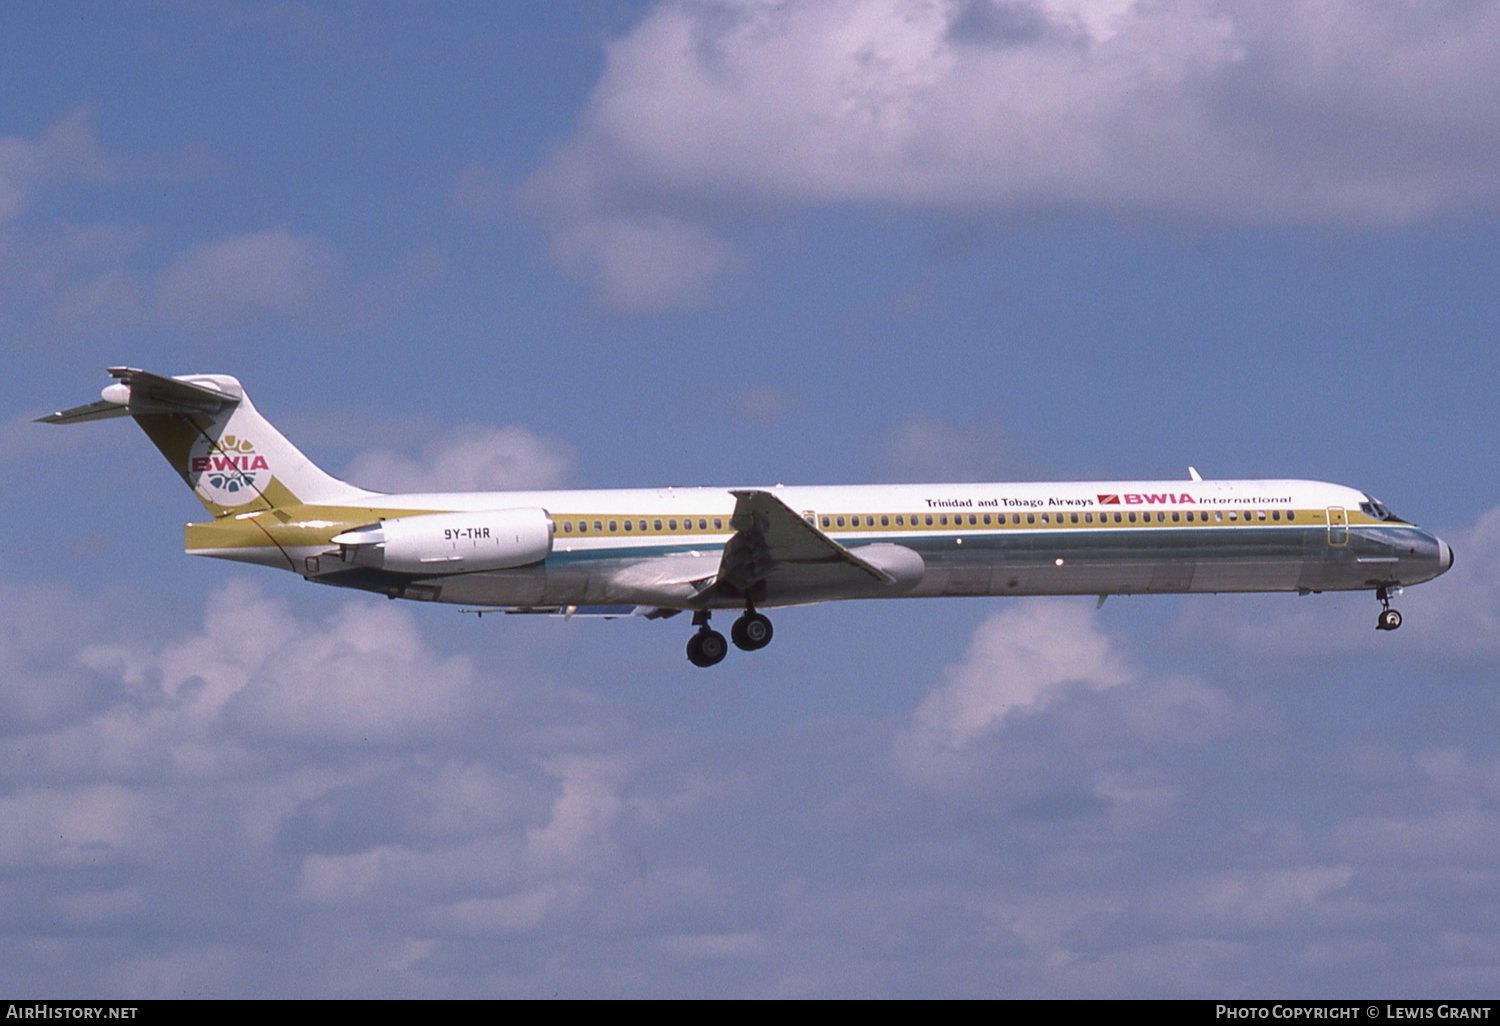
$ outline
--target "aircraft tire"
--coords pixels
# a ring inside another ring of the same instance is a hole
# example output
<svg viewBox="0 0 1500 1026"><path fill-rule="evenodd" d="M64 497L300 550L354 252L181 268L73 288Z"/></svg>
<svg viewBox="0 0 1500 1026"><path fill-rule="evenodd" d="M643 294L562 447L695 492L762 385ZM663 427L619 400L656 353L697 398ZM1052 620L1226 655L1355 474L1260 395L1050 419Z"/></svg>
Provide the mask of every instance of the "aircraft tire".
<svg viewBox="0 0 1500 1026"><path fill-rule="evenodd" d="M735 621L731 629L731 637L735 646L745 651L754 651L765 647L772 640L773 632L771 621L760 613L746 613Z"/></svg>
<svg viewBox="0 0 1500 1026"><path fill-rule="evenodd" d="M723 660L727 654L728 646L722 634L709 629L703 629L691 636L687 646L687 657L695 666L708 667L715 665Z"/></svg>
<svg viewBox="0 0 1500 1026"><path fill-rule="evenodd" d="M1377 627L1381 630L1393 631L1399 628L1402 623L1402 617L1399 611L1392 609L1386 609L1380 613Z"/></svg>

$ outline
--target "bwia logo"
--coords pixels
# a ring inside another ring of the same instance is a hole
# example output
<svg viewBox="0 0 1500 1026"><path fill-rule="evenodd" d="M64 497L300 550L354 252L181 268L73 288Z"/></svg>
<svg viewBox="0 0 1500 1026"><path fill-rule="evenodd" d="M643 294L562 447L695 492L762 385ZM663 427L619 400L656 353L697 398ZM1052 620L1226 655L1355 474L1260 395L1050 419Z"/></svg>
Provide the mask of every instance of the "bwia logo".
<svg viewBox="0 0 1500 1026"><path fill-rule="evenodd" d="M1197 504L1192 494L1182 493L1128 493L1124 494L1099 494L1095 497L1100 505L1118 505L1122 503L1129 505L1147 504L1151 505L1162 504L1175 505Z"/></svg>
<svg viewBox="0 0 1500 1026"><path fill-rule="evenodd" d="M197 492L210 501L222 506L230 507L244 504L257 496L269 482L271 475L269 466L264 456L256 453L254 445L247 439L225 434L217 440L200 438L193 448L190 458L190 469Z"/></svg>

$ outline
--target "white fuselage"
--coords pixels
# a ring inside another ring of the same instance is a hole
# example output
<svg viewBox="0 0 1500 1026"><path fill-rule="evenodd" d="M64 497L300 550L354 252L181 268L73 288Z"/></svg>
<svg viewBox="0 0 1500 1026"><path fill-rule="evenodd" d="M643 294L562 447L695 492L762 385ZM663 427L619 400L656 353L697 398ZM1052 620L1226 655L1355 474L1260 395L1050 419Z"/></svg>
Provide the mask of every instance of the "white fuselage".
<svg viewBox="0 0 1500 1026"><path fill-rule="evenodd" d="M1451 566L1452 551L1434 536L1387 514L1365 494L1342 486L1312 481L1268 480L777 487L763 489L837 544L879 566L895 567L889 579L829 580L792 574L768 580L756 602L766 606L866 597L1352 590L1407 585L1431 579ZM329 545L196 552L282 566L315 580L411 598L497 607L561 607L620 604L689 609L743 606L744 598L705 589L734 533L735 489L702 487L651 489L361 496L345 504L352 510L373 505L413 519L437 513L538 510L551 522L551 545L544 558L520 567L470 569L466 538L437 541L430 572L407 564L400 572L380 568Z"/></svg>

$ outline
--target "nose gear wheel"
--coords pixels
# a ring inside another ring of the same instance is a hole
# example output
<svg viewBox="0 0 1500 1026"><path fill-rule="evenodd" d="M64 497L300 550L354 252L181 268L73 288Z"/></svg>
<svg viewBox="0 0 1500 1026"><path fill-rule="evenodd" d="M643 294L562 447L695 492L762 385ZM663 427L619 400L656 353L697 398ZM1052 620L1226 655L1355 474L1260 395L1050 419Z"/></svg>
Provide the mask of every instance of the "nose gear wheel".
<svg viewBox="0 0 1500 1026"><path fill-rule="evenodd" d="M1378 617L1377 624L1377 630L1386 631L1394 631L1402 625L1402 614L1390 606L1390 593L1388 587L1382 586L1376 589L1376 597L1382 604L1382 610Z"/></svg>

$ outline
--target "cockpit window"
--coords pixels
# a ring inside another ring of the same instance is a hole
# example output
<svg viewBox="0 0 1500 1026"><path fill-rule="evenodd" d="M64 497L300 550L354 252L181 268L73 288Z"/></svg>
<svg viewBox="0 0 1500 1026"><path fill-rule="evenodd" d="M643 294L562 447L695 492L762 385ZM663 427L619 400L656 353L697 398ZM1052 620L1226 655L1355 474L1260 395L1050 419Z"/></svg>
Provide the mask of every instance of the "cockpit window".
<svg viewBox="0 0 1500 1026"><path fill-rule="evenodd" d="M1361 503L1359 507L1362 512L1371 517L1381 521L1399 523L1408 523L1387 508L1383 503L1371 496L1365 495L1366 501Z"/></svg>

